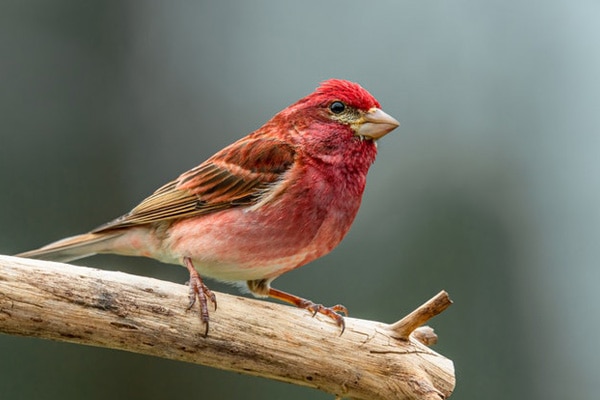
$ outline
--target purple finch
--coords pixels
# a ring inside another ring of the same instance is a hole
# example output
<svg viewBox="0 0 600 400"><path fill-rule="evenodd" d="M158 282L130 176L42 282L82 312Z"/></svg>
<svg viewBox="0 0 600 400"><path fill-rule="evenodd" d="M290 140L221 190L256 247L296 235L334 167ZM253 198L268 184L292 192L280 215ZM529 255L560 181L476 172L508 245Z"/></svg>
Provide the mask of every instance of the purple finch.
<svg viewBox="0 0 600 400"><path fill-rule="evenodd" d="M270 287L271 282L284 273L308 263L330 252L347 233L359 209L368 171L377 154L376 140L395 129L400 123L381 110L378 101L358 84L342 80L332 79L324 82L312 93L278 113L262 127L218 152L206 161L158 189L128 213L87 233L67 238L18 256L66 262L100 253L150 257L168 263L184 265L190 272L190 308L198 299L201 318L208 333L208 302L216 303L215 296L202 281L201 275L228 282L245 282L254 296L275 298L332 318L343 330L344 321L340 313L348 314L344 306L326 307Z"/></svg>

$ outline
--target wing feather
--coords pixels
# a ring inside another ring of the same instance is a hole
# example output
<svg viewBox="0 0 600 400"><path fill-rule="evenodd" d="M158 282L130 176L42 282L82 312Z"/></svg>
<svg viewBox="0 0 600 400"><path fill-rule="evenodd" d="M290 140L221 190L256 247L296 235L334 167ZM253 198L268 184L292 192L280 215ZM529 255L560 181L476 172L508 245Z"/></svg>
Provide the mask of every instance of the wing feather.
<svg viewBox="0 0 600 400"><path fill-rule="evenodd" d="M202 164L181 175L177 179L166 184L158 189L127 214L94 230L95 233L110 230L200 215L240 206L256 204L263 196L267 196L271 189L294 164L296 157L296 151L291 145L280 140L261 137L246 137L225 148Z"/></svg>

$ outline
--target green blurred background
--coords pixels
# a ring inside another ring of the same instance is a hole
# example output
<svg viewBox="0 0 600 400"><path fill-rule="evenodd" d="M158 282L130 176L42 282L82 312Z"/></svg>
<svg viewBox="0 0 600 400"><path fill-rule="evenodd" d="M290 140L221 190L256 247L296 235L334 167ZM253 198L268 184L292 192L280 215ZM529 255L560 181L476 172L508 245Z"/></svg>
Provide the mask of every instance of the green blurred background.
<svg viewBox="0 0 600 400"><path fill-rule="evenodd" d="M435 349L455 361L458 384L453 399L580 399L596 397L599 353L595 336L600 324L595 295L600 280L598 262L600 179L600 4L596 1L301 1L159 2L161 1L1 1L0 10L0 254L14 254L94 227L127 211L156 188L256 128L281 109L310 92L323 80L334 76L362 83L402 125L380 142L380 156L371 170L361 212L345 241L327 257L277 279L276 287L328 304L344 303L355 317L393 322L442 289L448 290L456 304L431 322L441 338ZM212 369L121 352L25 338L0 336L0 399L212 398L229 399L330 399L318 391ZM183 283L188 278L184 269L150 260L104 256L80 261L82 265L101 266ZM231 288L211 282L211 288L236 292Z"/></svg>

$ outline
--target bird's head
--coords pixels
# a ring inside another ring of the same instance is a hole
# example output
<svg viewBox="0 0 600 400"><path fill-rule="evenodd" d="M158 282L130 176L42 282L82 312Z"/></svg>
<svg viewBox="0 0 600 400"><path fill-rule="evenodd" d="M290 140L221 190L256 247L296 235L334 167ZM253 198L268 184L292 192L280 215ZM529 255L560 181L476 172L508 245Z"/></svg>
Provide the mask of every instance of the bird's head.
<svg viewBox="0 0 600 400"><path fill-rule="evenodd" d="M348 126L357 137L368 140L377 140L399 126L399 122L394 118L381 110L379 102L367 91L358 84L344 80L336 79L331 79L325 81L311 94L297 102L295 106L306 111L310 110L312 114L322 120L335 122Z"/></svg>

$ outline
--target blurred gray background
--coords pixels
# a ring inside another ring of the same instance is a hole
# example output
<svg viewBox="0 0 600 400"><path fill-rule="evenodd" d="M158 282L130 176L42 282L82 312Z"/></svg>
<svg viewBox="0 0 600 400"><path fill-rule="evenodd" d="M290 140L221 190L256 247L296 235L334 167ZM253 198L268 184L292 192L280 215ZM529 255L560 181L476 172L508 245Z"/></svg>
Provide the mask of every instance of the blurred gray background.
<svg viewBox="0 0 600 400"><path fill-rule="evenodd" d="M597 396L599 350L595 336L600 326L597 303L600 220L600 4L596 1L312 1L147 2L38 0L0 2L0 254L13 254L92 228L129 210L153 190L258 127L278 111L313 90L323 80L335 76L359 82L379 99L384 110L401 121L401 127L381 141L379 158L371 170L362 208L348 237L331 255L278 279L275 286L326 304L344 303L355 317L393 322L442 289L448 290L456 304L431 322L441 338L435 349L455 361L457 377L456 399L583 399ZM331 399L318 391L207 368L117 351L0 335L0 399L99 399L114 398ZM183 283L187 278L186 270L151 260L104 256L80 261L82 265L101 266ZM210 282L210 287L235 293L235 289Z"/></svg>

